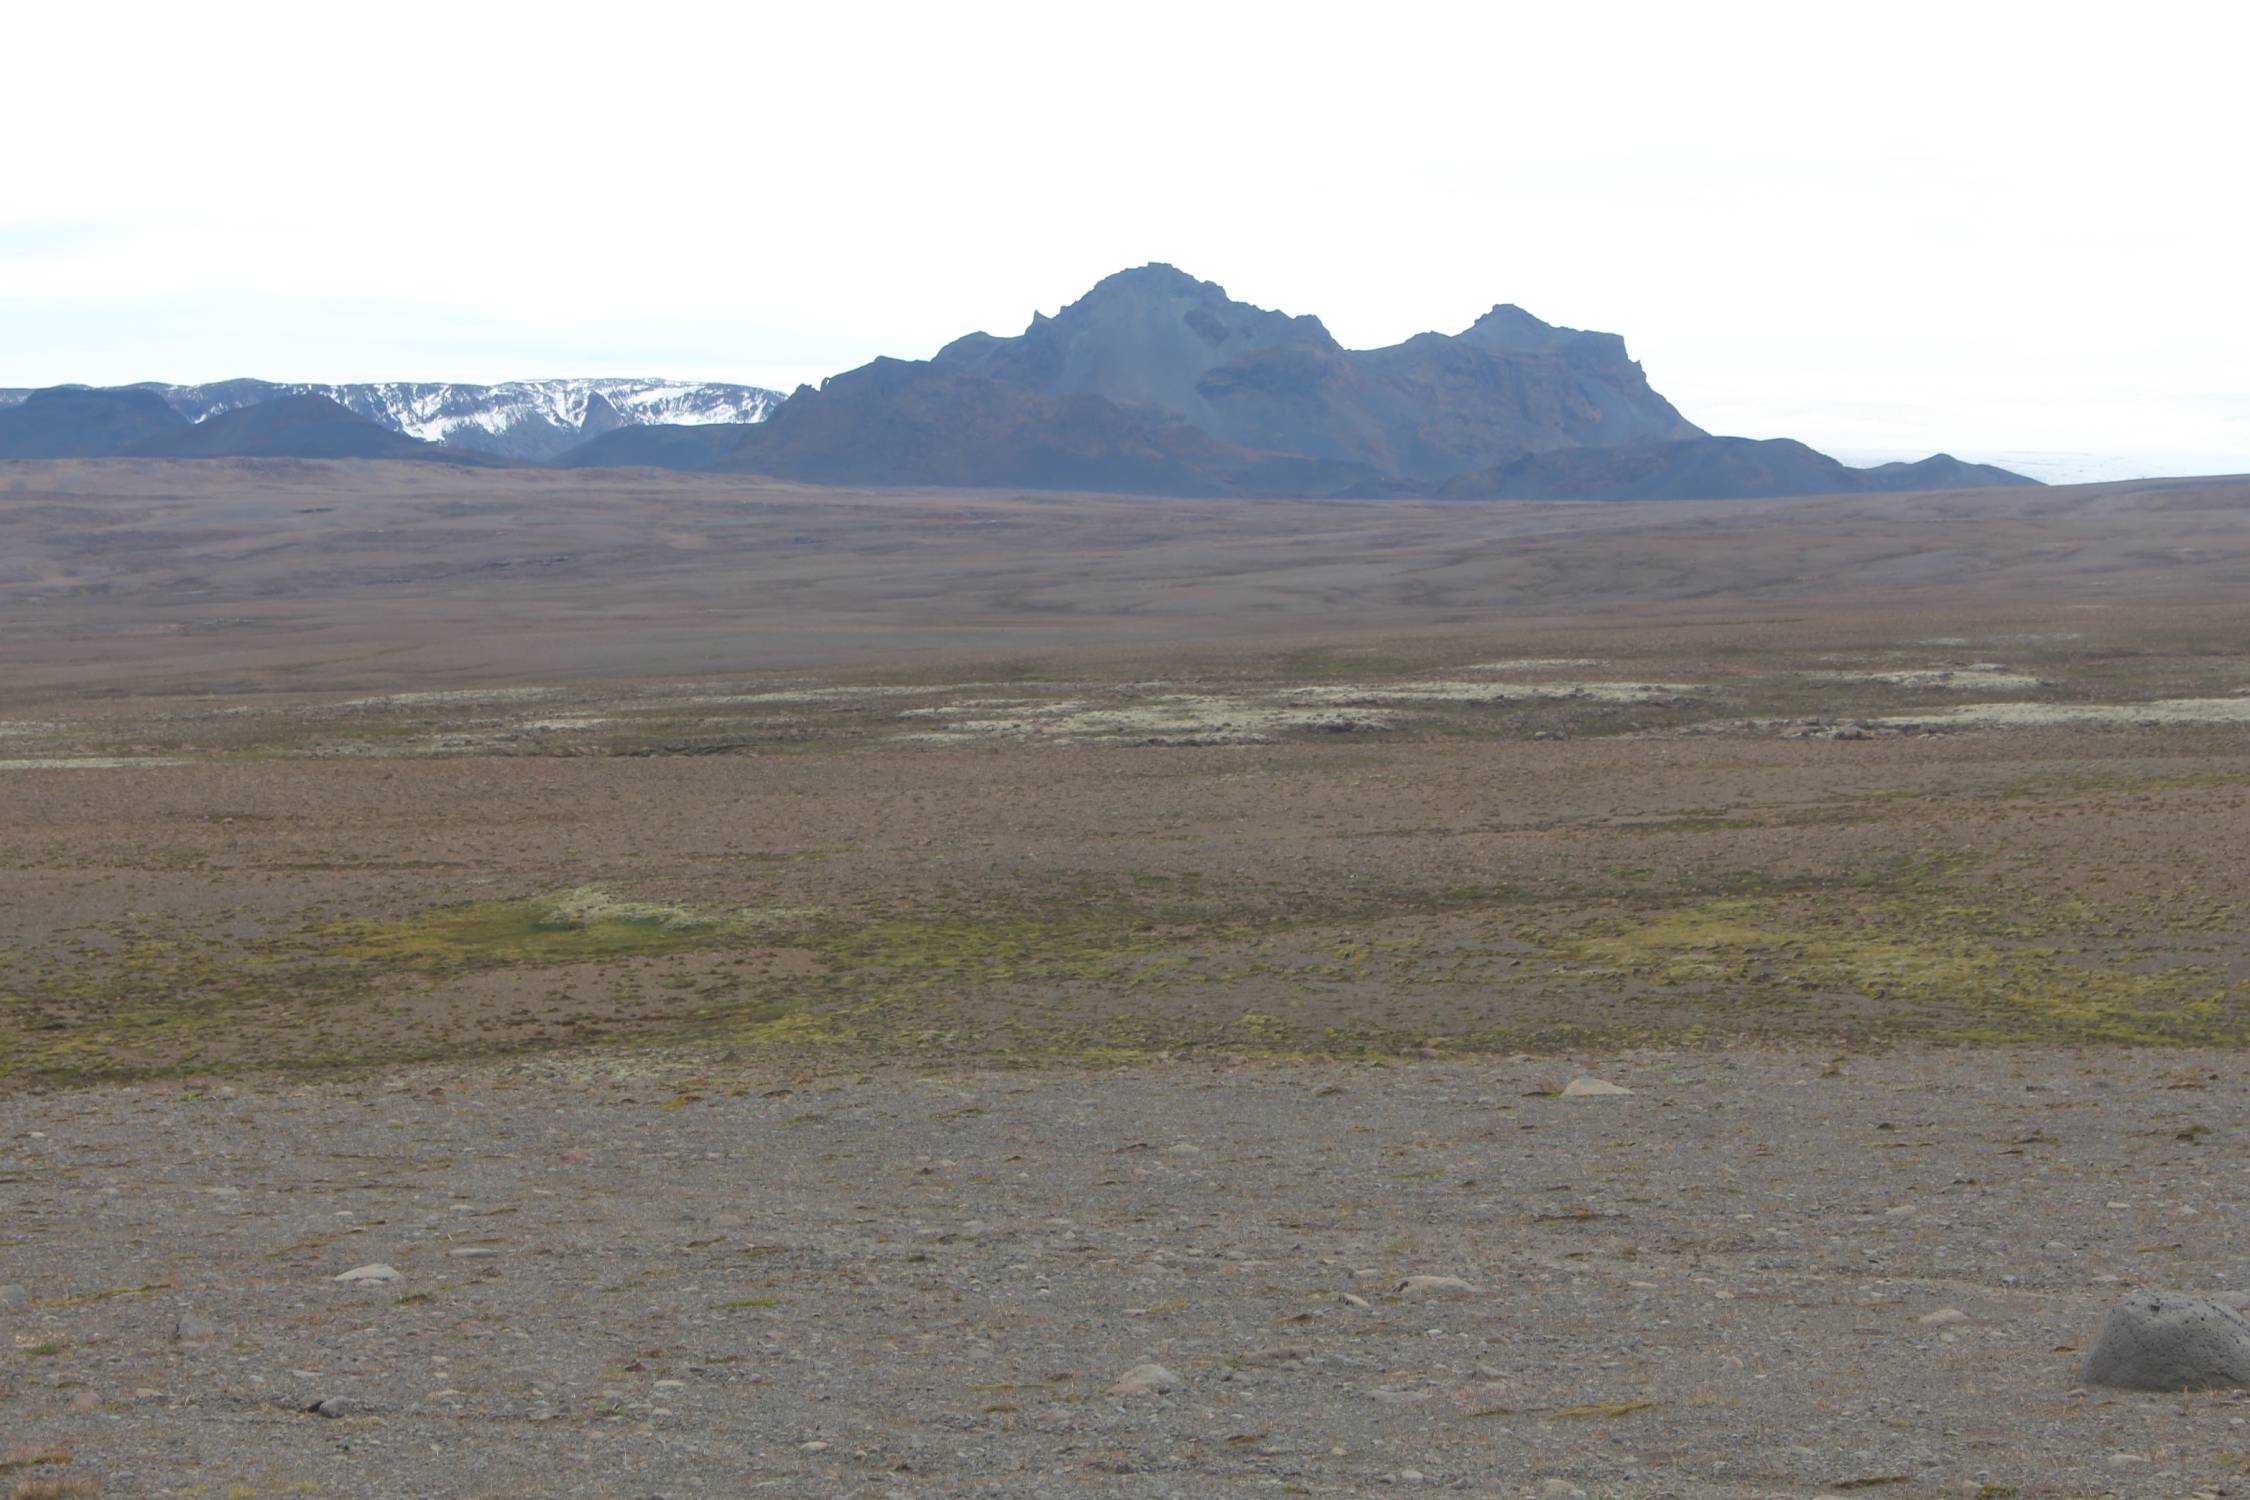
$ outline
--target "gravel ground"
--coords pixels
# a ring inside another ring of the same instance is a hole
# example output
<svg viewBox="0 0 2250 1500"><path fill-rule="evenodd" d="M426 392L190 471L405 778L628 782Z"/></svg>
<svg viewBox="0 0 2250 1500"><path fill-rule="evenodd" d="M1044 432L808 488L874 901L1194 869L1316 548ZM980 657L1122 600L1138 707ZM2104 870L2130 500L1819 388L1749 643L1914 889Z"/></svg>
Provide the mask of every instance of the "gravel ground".
<svg viewBox="0 0 2250 1500"><path fill-rule="evenodd" d="M2185 1495L2242 1491L2250 1407L2231 1395L2144 1396L2079 1389L2077 1361L2100 1316L2128 1286L2250 1287L2242 1213L2245 1080L2230 1053L1899 1050L1867 1057L1751 1050L1412 1064L1169 1063L1122 1071L795 1075L681 1054L587 1054L306 1082L262 1077L0 1096L0 1328L0 1483L30 1495L1359 1495L1425 1488L1494 1496ZM1560 1096L1581 1073L1626 1086L1629 1096ZM399 1279L351 1285L338 1274L379 1262ZM1164 1391L1114 1392L1143 1363Z"/></svg>

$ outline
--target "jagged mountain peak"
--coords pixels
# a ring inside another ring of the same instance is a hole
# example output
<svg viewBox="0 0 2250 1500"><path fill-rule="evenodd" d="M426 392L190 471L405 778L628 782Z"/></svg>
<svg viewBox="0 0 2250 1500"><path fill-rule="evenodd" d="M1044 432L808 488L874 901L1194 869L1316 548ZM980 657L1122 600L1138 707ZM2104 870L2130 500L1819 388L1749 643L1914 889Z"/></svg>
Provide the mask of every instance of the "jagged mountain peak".
<svg viewBox="0 0 2250 1500"><path fill-rule="evenodd" d="M1564 327L1548 323L1513 303L1497 304L1455 338L1460 342L1498 355L1577 355L1594 359L1627 360L1624 340L1617 334Z"/></svg>
<svg viewBox="0 0 2250 1500"><path fill-rule="evenodd" d="M1301 343L1332 349L1341 348L1316 316L1281 313L1232 298L1220 284L1200 279L1167 263L1155 262L1106 277L1051 319L1035 319L1033 328L1057 332L1076 323L1094 331L1122 316L1162 321L1175 318L1211 345Z"/></svg>
<svg viewBox="0 0 2250 1500"><path fill-rule="evenodd" d="M1051 317L1035 311L1024 333L1009 339L978 331L941 348L936 361L966 370L1014 379L1025 374L1043 382L1074 379L1096 390L1105 374L1113 377L1120 358L1109 355L1109 346L1125 345L1118 355L1143 365L1170 363L1174 374L1208 368L1217 358L1256 348L1287 344L1335 351L1340 348L1317 317L1276 312L1231 298L1223 287L1161 262L1108 275Z"/></svg>
<svg viewBox="0 0 2250 1500"><path fill-rule="evenodd" d="M1215 283L1202 280L1168 263L1150 262L1140 266L1121 270L1099 279L1080 300L1087 301L1118 296L1148 296L1152 295L1197 296L1229 301L1224 288Z"/></svg>

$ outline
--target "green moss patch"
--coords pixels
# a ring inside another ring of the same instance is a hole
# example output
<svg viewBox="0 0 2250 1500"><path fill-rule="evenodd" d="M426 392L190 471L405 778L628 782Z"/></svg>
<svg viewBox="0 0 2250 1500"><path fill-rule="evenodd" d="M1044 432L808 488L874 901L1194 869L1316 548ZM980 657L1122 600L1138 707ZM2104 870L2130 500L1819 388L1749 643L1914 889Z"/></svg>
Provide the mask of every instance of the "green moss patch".
<svg viewBox="0 0 2250 1500"><path fill-rule="evenodd" d="M2059 946L2032 941L2043 929L2037 920L2012 920L1990 909L1927 898L1895 898L1837 910L1789 909L1779 901L1729 900L1672 908L1641 920L1608 923L1552 941L1551 954L1572 976L1589 981L1628 979L1661 987L1693 985L1730 991L1748 1004L1847 991L1872 1003L1881 1030L1970 1040L2081 1040L2119 1043L2240 1045L2250 1038L2250 986L2224 983L2196 965L2143 971L2097 966Z"/></svg>
<svg viewBox="0 0 2250 1500"><path fill-rule="evenodd" d="M561 964L657 955L726 943L741 936L741 924L674 906L618 900L588 886L545 898L481 902L441 908L394 921L353 920L332 924L324 930L340 956L370 964L438 972L516 964Z"/></svg>

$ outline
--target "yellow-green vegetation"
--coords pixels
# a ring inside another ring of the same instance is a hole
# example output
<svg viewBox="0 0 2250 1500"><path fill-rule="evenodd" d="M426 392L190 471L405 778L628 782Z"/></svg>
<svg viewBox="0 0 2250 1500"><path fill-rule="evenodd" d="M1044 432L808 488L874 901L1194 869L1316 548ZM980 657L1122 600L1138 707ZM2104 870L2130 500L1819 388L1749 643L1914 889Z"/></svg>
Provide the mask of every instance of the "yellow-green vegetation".
<svg viewBox="0 0 2250 1500"><path fill-rule="evenodd" d="M374 964L438 971L512 964L551 964L647 956L726 942L739 934L742 924L675 906L618 900L597 889L584 886L552 897L481 902L443 908L394 921L353 920L334 924L326 930L342 956Z"/></svg>
<svg viewBox="0 0 2250 1500"><path fill-rule="evenodd" d="M1245 1042L1257 1045L1277 1045L1285 1039L1284 1027L1277 1016L1253 1011L1244 1013L1235 1020L1234 1029Z"/></svg>
<svg viewBox="0 0 2250 1500"><path fill-rule="evenodd" d="M1051 915L893 917L856 923L831 918L774 933L771 940L810 956L812 972L754 985L708 1012L720 1035L732 1043L760 1046L821 1045L853 1040L884 1045L951 1047L962 1040L961 1029L985 1030L980 1020L960 1014L961 1002L983 999L999 988L1050 995L1066 984L1129 986L1140 963L1156 957L1157 942L1137 934L1125 919L1096 907L1058 906ZM1046 1031L1034 1018L1020 1018L1006 1051L1039 1051Z"/></svg>
<svg viewBox="0 0 2250 1500"><path fill-rule="evenodd" d="M116 933L106 947L80 941L58 956L14 965L0 992L0 1074L30 1074L68 1080L122 1075L162 1066L157 1060L192 1055L205 1039L223 1027L229 1012L321 993L325 978L292 976L263 950L191 934L157 933L136 927Z"/></svg>
<svg viewBox="0 0 2250 1500"><path fill-rule="evenodd" d="M36 958L0 952L0 1073L66 1081L257 1064L321 1067L486 1050L509 1043L403 1021L377 1035L365 1014L402 975L428 983L476 973L576 964L619 970L608 1005L638 1003L638 982L622 970L632 962L705 951L758 948L771 927L816 916L810 910L757 910L716 916L673 905L619 899L584 886L551 896L443 906L401 918L324 921L291 934L241 938L155 927L146 921L96 938L80 938ZM358 1026L338 1031L325 1018L361 1006ZM768 1005L752 1019L775 1019L780 1011Z"/></svg>
<svg viewBox="0 0 2250 1500"><path fill-rule="evenodd" d="M2141 971L2086 963L2062 945L2037 941L2056 925L2010 918L1996 910L1924 894L1822 904L1807 900L1725 900L1672 908L1645 919L1605 923L1552 941L1552 951L1581 978L1598 981L1627 978L1659 986L1716 986L1742 1001L1801 1002L1804 997L1848 991L1880 1004L1878 1029L1967 1040L2072 1039L2127 1043L2240 1044L2250 1039L2250 986L2224 983L2200 965Z"/></svg>
<svg viewBox="0 0 2250 1500"><path fill-rule="evenodd" d="M266 1065L313 1068L583 1044L699 1040L756 1054L1110 1065L1196 1050L1386 1058L1592 1045L1821 1037L2238 1045L2250 1040L2244 913L2216 845L2187 867L2096 868L2059 842L2054 862L2012 851L2012 826L2133 811L2159 794L2224 812L2240 802L2238 773L2192 761L2159 773L1994 767L1932 786L1943 810L1887 770L1765 805L1690 792L1626 820L1590 819L1562 853L1490 858L1489 833L1406 820L1318 831L1340 864L1196 866L1167 847L1191 827L1150 840L1149 869L1091 854L1069 875L1042 884L1011 875L894 889L807 884L839 907L731 906L670 874L659 888L694 905L602 885L466 902L425 884L427 908L338 918L338 905L254 921L230 912L205 924L137 915L0 954L0 1075L61 1081ZM729 893L788 897L786 873L761 865ZM1418 842L1412 862L1362 838ZM1911 849L1968 827L1952 850ZM1839 818L1871 829L1831 835Z"/></svg>

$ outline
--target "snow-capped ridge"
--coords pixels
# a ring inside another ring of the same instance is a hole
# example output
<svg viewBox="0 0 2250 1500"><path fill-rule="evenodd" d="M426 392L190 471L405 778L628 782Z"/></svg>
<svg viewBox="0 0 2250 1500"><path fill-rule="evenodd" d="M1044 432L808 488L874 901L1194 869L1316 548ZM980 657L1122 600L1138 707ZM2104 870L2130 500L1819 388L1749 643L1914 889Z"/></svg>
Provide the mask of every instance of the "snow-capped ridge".
<svg viewBox="0 0 2250 1500"><path fill-rule="evenodd" d="M365 419L419 440L529 461L546 461L603 432L630 426L762 423L782 401L781 393L753 386L653 378L608 377L508 381L490 385L444 382L295 383L242 379L187 386L151 385L173 408L194 422L283 395L325 396Z"/></svg>

